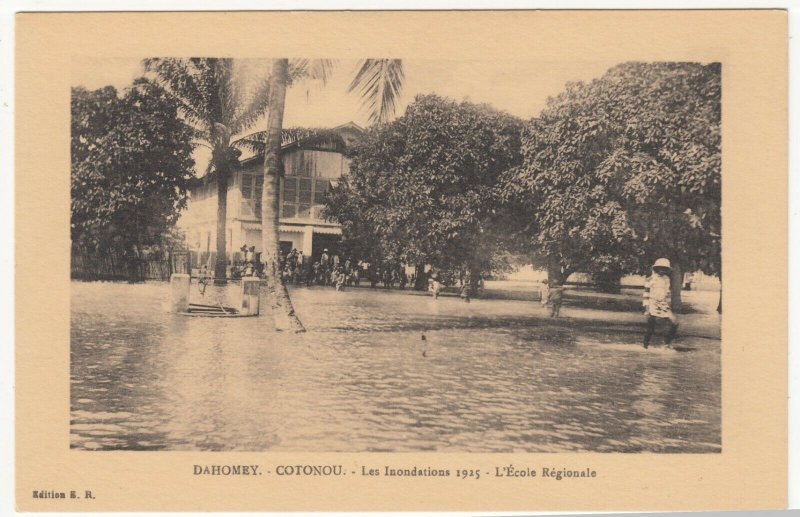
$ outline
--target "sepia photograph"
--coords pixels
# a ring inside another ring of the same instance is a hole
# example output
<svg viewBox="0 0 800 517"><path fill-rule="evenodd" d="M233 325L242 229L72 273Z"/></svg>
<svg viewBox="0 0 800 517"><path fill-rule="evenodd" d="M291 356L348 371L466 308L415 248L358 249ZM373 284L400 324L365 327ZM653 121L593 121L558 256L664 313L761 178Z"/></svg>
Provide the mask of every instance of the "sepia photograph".
<svg viewBox="0 0 800 517"><path fill-rule="evenodd" d="M399 55L361 58L114 57L74 56L71 63L70 147L69 448L80 451L225 451L549 453L722 453L722 79L727 70L720 61L638 60L633 52L629 59L423 59Z"/></svg>

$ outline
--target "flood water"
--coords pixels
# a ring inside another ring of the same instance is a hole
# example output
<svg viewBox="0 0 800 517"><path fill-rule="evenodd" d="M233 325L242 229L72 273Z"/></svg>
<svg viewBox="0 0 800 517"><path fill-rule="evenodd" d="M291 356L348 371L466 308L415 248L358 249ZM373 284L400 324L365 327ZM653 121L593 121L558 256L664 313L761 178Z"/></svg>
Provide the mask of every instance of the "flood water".
<svg viewBox="0 0 800 517"><path fill-rule="evenodd" d="M576 451L619 452L714 452L720 450L720 341L693 329L678 340L682 351L641 347L637 327L596 325L597 311L562 308L563 319L555 322L544 319L544 309L534 302L519 300L474 300L468 305L451 296L436 301L416 293L363 289L340 292L321 287L293 289L292 294L298 313L310 331L304 334L275 333L269 314L256 318L208 318L173 315L162 310L168 295L168 284L72 283L71 318L71 447L88 450L386 451L553 452ZM233 303L235 285L224 292L210 288L203 299L193 290L192 301ZM608 320L639 322L637 314L607 312Z"/></svg>

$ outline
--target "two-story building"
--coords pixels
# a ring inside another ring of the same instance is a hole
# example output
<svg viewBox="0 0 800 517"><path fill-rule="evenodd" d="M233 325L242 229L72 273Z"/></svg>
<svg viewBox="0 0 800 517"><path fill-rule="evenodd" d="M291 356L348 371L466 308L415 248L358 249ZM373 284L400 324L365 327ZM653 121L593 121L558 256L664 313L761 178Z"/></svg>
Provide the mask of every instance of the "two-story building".
<svg viewBox="0 0 800 517"><path fill-rule="evenodd" d="M293 247L308 257L318 257L325 248L336 250L341 234L340 226L334 222L323 219L321 215L327 190L341 177L349 173L349 159L344 156L344 149L363 133L363 129L353 122L329 130L340 138L322 138L310 136L294 138L285 136L281 151L283 174L280 180L279 214L280 218L279 232L282 250L286 255ZM226 231L227 256L230 261L238 260L241 245L254 246L258 255L262 250L261 223L261 202L263 186L263 155L256 154L241 160L239 168L231 174L228 189ZM179 223L186 233L194 264L208 264L212 270L216 249L217 186L213 176L209 176L190 189L188 206Z"/></svg>

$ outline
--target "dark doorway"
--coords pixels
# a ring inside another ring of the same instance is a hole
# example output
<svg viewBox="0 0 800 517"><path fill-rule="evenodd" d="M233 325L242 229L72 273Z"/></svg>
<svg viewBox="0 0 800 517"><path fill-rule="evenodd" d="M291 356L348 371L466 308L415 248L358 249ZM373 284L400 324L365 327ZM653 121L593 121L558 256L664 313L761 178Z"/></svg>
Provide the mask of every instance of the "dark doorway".
<svg viewBox="0 0 800 517"><path fill-rule="evenodd" d="M328 254L332 256L339 253L340 236L336 235L318 234L313 234L312 249L312 261L318 261L324 249L328 249Z"/></svg>
<svg viewBox="0 0 800 517"><path fill-rule="evenodd" d="M281 259L285 259L292 249L292 242L290 241L280 241L280 249Z"/></svg>

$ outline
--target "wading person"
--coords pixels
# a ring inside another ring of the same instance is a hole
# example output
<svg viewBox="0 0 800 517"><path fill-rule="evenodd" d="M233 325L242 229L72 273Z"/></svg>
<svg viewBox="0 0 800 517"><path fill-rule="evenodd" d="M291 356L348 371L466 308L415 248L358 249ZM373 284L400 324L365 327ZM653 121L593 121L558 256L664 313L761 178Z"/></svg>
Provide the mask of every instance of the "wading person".
<svg viewBox="0 0 800 517"><path fill-rule="evenodd" d="M204 296L210 277L207 265L203 265L200 272L198 284L198 289L201 295Z"/></svg>
<svg viewBox="0 0 800 517"><path fill-rule="evenodd" d="M438 273L433 273L429 280L429 289L434 299L438 299L442 289L442 283L440 282Z"/></svg>
<svg viewBox="0 0 800 517"><path fill-rule="evenodd" d="M549 290L549 286L548 279L546 278L542 280L542 285L540 290L541 304L544 308L548 304Z"/></svg>
<svg viewBox="0 0 800 517"><path fill-rule="evenodd" d="M643 300L644 310L647 317L646 328L643 345L645 349L649 347L651 338L655 330L656 323L660 320L666 320L670 327L665 339L665 344L669 347L677 332L678 325L671 307L671 283L670 279L671 265L667 258L658 258L652 268L652 275L646 280Z"/></svg>
<svg viewBox="0 0 800 517"><path fill-rule="evenodd" d="M559 318L561 306L562 304L564 287L554 280L551 286L549 286L547 298L547 303L551 303L551 318Z"/></svg>
<svg viewBox="0 0 800 517"><path fill-rule="evenodd" d="M470 288L468 280L462 280L462 284L460 288L460 298L466 303L470 303Z"/></svg>

